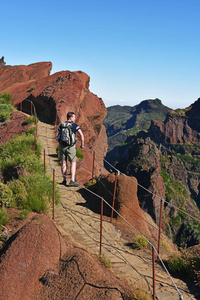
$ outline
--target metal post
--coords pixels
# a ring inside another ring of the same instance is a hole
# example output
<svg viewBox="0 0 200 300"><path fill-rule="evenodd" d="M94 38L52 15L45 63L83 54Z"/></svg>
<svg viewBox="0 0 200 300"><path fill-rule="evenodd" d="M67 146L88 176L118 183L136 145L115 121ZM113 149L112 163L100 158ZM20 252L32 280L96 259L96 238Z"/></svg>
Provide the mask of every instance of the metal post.
<svg viewBox="0 0 200 300"><path fill-rule="evenodd" d="M161 234L162 220L163 205L163 199L161 199L160 208L160 216L159 225L159 229L158 244L158 250L157 251L159 255L160 247L160 240Z"/></svg>
<svg viewBox="0 0 200 300"><path fill-rule="evenodd" d="M94 169L95 155L95 150L93 153L93 159L92 172L92 182L93 184L94 176Z"/></svg>
<svg viewBox="0 0 200 300"><path fill-rule="evenodd" d="M54 219L54 213L55 199L55 169L53 169L53 221Z"/></svg>
<svg viewBox="0 0 200 300"><path fill-rule="evenodd" d="M152 249L152 256L153 270L153 300L155 300L155 251L153 246Z"/></svg>
<svg viewBox="0 0 200 300"><path fill-rule="evenodd" d="M36 155L36 131L35 133L35 137L34 146L34 151Z"/></svg>
<svg viewBox="0 0 200 300"><path fill-rule="evenodd" d="M101 200L101 211L100 226L100 256L102 252L102 230L103 216L103 197Z"/></svg>
<svg viewBox="0 0 200 300"><path fill-rule="evenodd" d="M118 174L116 171L115 178L115 182L114 189L113 198L112 209L111 214L111 218L110 222L112 223L113 216L113 212L115 200L116 188L117 182L117 178Z"/></svg>
<svg viewBox="0 0 200 300"><path fill-rule="evenodd" d="M35 117L36 130L36 138L37 136L37 118Z"/></svg>
<svg viewBox="0 0 200 300"><path fill-rule="evenodd" d="M44 175L46 172L46 152L44 147Z"/></svg>

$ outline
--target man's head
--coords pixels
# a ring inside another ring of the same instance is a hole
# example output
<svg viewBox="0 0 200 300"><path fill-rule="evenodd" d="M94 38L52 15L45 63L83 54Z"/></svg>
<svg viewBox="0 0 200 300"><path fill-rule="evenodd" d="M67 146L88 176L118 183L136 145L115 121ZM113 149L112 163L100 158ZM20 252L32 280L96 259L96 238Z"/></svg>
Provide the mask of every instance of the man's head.
<svg viewBox="0 0 200 300"><path fill-rule="evenodd" d="M75 120L75 113L73 112L68 112L67 115L67 121L71 121L74 122Z"/></svg>

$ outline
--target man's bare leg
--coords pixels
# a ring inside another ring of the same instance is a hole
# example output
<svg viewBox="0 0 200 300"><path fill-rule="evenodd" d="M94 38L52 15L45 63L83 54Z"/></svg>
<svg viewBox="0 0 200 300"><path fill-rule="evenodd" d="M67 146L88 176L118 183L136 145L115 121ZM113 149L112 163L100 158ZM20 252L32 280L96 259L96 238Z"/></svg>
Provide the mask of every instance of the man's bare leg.
<svg viewBox="0 0 200 300"><path fill-rule="evenodd" d="M75 181L76 166L76 162L71 162L70 166L71 176L71 180L74 181Z"/></svg>
<svg viewBox="0 0 200 300"><path fill-rule="evenodd" d="M62 161L61 166L61 170L63 177L63 181L66 181L67 169L67 165L66 161Z"/></svg>

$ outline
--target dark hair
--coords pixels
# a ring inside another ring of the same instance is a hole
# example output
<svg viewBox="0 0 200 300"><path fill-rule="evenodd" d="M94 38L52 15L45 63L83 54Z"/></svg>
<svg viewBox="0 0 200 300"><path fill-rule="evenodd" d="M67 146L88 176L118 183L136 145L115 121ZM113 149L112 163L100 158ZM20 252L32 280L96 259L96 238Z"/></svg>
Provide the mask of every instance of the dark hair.
<svg viewBox="0 0 200 300"><path fill-rule="evenodd" d="M67 120L71 118L72 115L76 115L75 114L74 112L68 112L67 115Z"/></svg>

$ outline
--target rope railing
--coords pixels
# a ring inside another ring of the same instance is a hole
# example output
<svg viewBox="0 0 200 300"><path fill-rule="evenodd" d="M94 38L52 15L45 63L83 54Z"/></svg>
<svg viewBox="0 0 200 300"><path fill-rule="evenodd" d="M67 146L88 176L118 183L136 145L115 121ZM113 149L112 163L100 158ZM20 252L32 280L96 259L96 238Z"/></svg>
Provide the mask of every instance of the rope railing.
<svg viewBox="0 0 200 300"><path fill-rule="evenodd" d="M171 280L179 296L179 299L183 299L182 295L173 280L162 260L159 254L159 247L158 245L158 250L156 250L154 245L145 237L131 224L121 215L115 210L114 206L116 187L117 179L117 175L120 174L127 177L130 181L131 180L139 186L144 189L148 192L152 194L153 196L157 197L161 200L161 204L165 202L172 207L173 207L184 213L194 219L198 221L200 221L199 219L195 218L179 208L158 196L141 185L137 182L130 178L126 175L122 173L118 170L102 157L101 158L102 160L107 163L114 169L116 170L115 183L115 185L113 195L113 202L111 206L104 198L103 198L97 194L88 189L84 186L80 186L97 197L101 199L101 226L103 226L102 224L103 208L103 203L104 203L111 208L112 213L111 217L111 221L112 223L113 213L114 212L121 218L134 230L147 241L147 242L152 248L153 273L153 299L155 299L155 253L156 253L160 261ZM55 172L56 172L60 173L56 170L55 170L51 163L49 157L49 165L50 163L52 170L53 168L53 220L54 218L54 207L55 203L54 199L55 195ZM24 99L31 102L31 112L32 114L32 109L34 110L34 114L36 122L35 123L36 127L35 134L35 152L36 150L36 146L37 142L39 142L37 139L37 116L36 112L35 107L31 101L27 99ZM90 170L92 174L92 184L95 176L94 172L95 168L95 155L100 156L97 151L94 151L93 149L85 148L93 152L93 156L92 171ZM100 252L101 254L102 240L102 229L100 229ZM46 158L45 148L44 149L44 171L45 173L46 163L45 156ZM58 125L60 117L56 115L56 125ZM159 228L161 228L161 223L162 217L160 211L160 224ZM159 230L159 237L161 233L161 230ZM22 109L22 104L20 108ZM62 172L60 174L63 176Z"/></svg>

